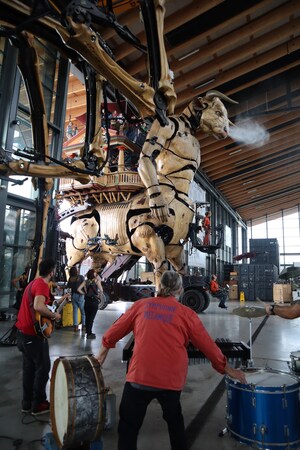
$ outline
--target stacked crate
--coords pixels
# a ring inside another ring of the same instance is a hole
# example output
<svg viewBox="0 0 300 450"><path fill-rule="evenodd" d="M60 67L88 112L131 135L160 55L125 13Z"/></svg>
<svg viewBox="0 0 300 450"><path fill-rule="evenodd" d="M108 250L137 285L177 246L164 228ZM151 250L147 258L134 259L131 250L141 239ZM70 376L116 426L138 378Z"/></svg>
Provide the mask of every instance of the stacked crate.
<svg viewBox="0 0 300 450"><path fill-rule="evenodd" d="M276 303L281 303L290 302L292 299L292 286L289 284L274 284L273 287L273 301Z"/></svg>
<svg viewBox="0 0 300 450"><path fill-rule="evenodd" d="M250 248L250 252L258 253L250 259L250 264L257 264L261 265L266 264L271 264L276 265L279 269L280 265L280 256L278 240L275 238L271 239L249 239Z"/></svg>
<svg viewBox="0 0 300 450"><path fill-rule="evenodd" d="M229 295L229 300L238 300L238 294L239 296L238 289L238 276L237 272L230 272L229 290L228 297Z"/></svg>
<svg viewBox="0 0 300 450"><path fill-rule="evenodd" d="M232 264L224 264L224 282L227 283L230 281L230 273L233 272L234 272L234 265Z"/></svg>
<svg viewBox="0 0 300 450"><path fill-rule="evenodd" d="M233 266L238 274L238 281L239 293L244 291L245 301L254 301L257 297L263 301L273 301L273 285L278 279L278 267L273 264L241 264Z"/></svg>

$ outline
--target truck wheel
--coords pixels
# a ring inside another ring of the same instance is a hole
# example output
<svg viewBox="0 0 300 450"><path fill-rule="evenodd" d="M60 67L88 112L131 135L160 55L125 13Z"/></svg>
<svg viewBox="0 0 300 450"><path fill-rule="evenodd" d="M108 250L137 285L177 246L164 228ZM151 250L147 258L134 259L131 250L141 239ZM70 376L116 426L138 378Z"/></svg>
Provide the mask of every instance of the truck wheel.
<svg viewBox="0 0 300 450"><path fill-rule="evenodd" d="M203 295L205 300L205 304L203 310L202 308L202 312L206 310L210 304L210 297L208 293L207 292L203 292Z"/></svg>
<svg viewBox="0 0 300 450"><path fill-rule="evenodd" d="M197 313L198 313L202 312L205 308L207 302L203 292L200 291L195 289L189 289L184 292L182 296L181 302L193 310Z"/></svg>
<svg viewBox="0 0 300 450"><path fill-rule="evenodd" d="M104 293L105 292L99 294L99 300L100 300L98 304L98 310L104 310L108 304L109 303L107 295L108 294Z"/></svg>

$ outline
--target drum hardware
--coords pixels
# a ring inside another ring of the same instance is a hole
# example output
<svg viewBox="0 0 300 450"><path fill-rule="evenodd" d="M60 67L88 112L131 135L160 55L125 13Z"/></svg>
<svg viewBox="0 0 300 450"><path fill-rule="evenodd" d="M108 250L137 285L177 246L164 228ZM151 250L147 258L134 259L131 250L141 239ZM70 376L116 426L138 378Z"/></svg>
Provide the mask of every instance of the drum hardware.
<svg viewBox="0 0 300 450"><path fill-rule="evenodd" d="M249 318L249 338L250 354L250 358L248 362L248 367L253 367L254 364L253 359L253 351L252 334L252 320L253 319Z"/></svg>
<svg viewBox="0 0 300 450"><path fill-rule="evenodd" d="M250 358L248 362L248 367L253 367L254 363L253 361L252 340L252 318L255 317L262 317L266 315L266 311L265 308L263 308L252 306L246 306L242 307L239 307L234 309L232 312L234 315L238 315L240 317L245 317L249 319L249 338L250 354Z"/></svg>
<svg viewBox="0 0 300 450"><path fill-rule="evenodd" d="M296 375L300 376L300 351L295 351L290 353L290 362L287 363L289 368L290 368L291 372L295 374Z"/></svg>

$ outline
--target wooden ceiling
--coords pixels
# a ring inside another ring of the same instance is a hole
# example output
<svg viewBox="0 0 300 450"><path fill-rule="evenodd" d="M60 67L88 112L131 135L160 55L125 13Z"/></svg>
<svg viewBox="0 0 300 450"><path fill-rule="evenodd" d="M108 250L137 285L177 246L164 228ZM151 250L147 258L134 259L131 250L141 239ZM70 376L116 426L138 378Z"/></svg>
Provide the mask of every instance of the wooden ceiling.
<svg viewBox="0 0 300 450"><path fill-rule="evenodd" d="M166 2L165 41L170 68L175 74L174 82L177 95L176 111L180 112L193 97L202 95L210 89L216 89L238 101L238 106L227 105L230 118L235 123L242 121L253 131L260 125L268 137L262 146L247 145L230 138L219 142L198 132L201 149L201 169L233 208L246 221L259 218L300 204L300 49L300 2L296 0L242 0L181 0ZM106 28L100 32L113 51L116 59L136 79L147 80L146 57L132 46L121 41L114 31ZM145 36L139 15L138 7L129 7L139 2L129 2L127 11L118 12L117 5L114 10L120 23L127 26L145 44Z"/></svg>
<svg viewBox="0 0 300 450"><path fill-rule="evenodd" d="M235 123L242 121L252 132L259 126L265 131L268 137L261 146L245 144L240 140L228 138L222 141L217 141L198 132L201 148L201 170L244 221L259 218L300 204L300 70L300 0L170 0L166 2L165 41L170 68L174 73L174 83L177 95L176 112L180 112L191 99L215 88L237 101L238 105L227 104L230 119ZM119 64L137 79L148 81L146 56L125 42L110 28L99 28L99 32L108 44ZM139 13L138 1L128 1L113 0L113 6L118 22L127 26L145 45L146 41ZM67 117L77 117L84 106L84 85L71 76L70 83L75 83L69 94Z"/></svg>

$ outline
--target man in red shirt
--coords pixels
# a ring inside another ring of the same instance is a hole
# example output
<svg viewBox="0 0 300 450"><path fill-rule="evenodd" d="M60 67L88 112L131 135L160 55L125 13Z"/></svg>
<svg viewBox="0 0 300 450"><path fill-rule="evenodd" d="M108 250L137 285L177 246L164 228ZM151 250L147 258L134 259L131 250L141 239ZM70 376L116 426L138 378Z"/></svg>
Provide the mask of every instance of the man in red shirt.
<svg viewBox="0 0 300 450"><path fill-rule="evenodd" d="M223 291L221 290L217 281L217 277L214 273L211 278L210 285L210 290L212 294L220 300L220 302L218 306L221 308L227 309L227 307L225 304L227 298L227 294Z"/></svg>
<svg viewBox="0 0 300 450"><path fill-rule="evenodd" d="M226 374L246 384L245 374L240 370L231 368L222 352L209 335L196 313L189 308L179 303L178 299L182 292L182 280L180 275L171 271L166 271L161 278L161 288L158 297L142 299L134 303L132 307L115 322L104 335L102 339L102 345L96 358L102 366L110 348L114 348L117 342L132 331L135 339L133 354L129 366L119 411L120 417L118 431L119 435L118 450L137 450L137 437L145 416L148 404L155 398L159 401L163 411L163 417L167 422L172 450L187 450L187 446L183 416L181 411L180 396L186 380L188 365L187 345L191 342L195 347L202 351L211 362L215 370L222 374Z"/></svg>
<svg viewBox="0 0 300 450"><path fill-rule="evenodd" d="M50 303L50 292L48 284L55 273L55 262L51 260L45 259L39 263L39 273L40 277L32 281L26 288L24 292L16 324L18 330L17 335L17 345L23 356L23 389L22 412L26 413L31 412L36 415L45 413L49 411L49 405L46 394L46 386L49 378L50 364L49 348L47 339L38 335L35 330L34 324L36 323L36 313L52 320L58 320L62 317L59 313L50 311L46 305Z"/></svg>

